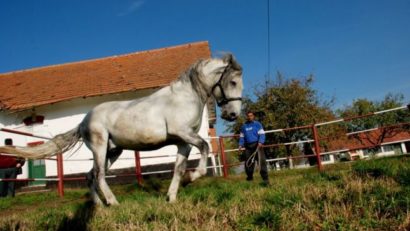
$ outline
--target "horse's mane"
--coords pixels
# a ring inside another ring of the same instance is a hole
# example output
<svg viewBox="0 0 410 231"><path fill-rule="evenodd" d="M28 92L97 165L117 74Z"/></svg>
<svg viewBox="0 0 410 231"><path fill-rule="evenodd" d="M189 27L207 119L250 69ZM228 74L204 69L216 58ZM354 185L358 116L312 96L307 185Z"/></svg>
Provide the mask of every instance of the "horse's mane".
<svg viewBox="0 0 410 231"><path fill-rule="evenodd" d="M195 90L200 96L205 98L210 96L210 93L205 91L203 87L200 86L199 73L198 68L201 62L205 61L204 59L200 59L189 67L187 70L180 74L180 76L175 80L171 83L171 85L175 84L177 82L189 82ZM229 68L228 72L233 71L238 71L242 72L242 68L240 64L236 61L232 54L229 53L220 58L229 64L228 68Z"/></svg>
<svg viewBox="0 0 410 231"><path fill-rule="evenodd" d="M197 79L199 75L198 68L199 64L203 61L205 60L201 59L199 60L193 64L186 70L182 73L180 75L174 82L180 81L185 82L191 82L192 77Z"/></svg>
<svg viewBox="0 0 410 231"><path fill-rule="evenodd" d="M198 76L199 74L197 69L200 63L206 60L203 59L201 59L199 60L193 64L177 78L174 82L177 81L191 81L192 78L198 78ZM230 64L229 68L233 71L238 71L242 72L242 68L241 66L236 60L231 53L226 53L221 59Z"/></svg>
<svg viewBox="0 0 410 231"><path fill-rule="evenodd" d="M199 73L198 68L200 63L204 61L202 58L201 60L199 60L193 64L185 71L178 77L179 78L175 80L170 84L172 85L178 82L181 82L190 83L193 89L197 92L200 97L205 99L209 97L209 93L205 91L203 87L201 85L199 78Z"/></svg>

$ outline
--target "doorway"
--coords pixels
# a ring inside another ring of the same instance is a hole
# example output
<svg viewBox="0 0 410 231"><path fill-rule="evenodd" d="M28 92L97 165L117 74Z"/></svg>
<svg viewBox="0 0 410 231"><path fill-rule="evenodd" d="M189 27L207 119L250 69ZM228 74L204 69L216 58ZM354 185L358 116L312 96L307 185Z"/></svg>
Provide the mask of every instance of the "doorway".
<svg viewBox="0 0 410 231"><path fill-rule="evenodd" d="M45 160L43 159L39 160L29 160L28 163L29 174L28 175L29 178L44 178L46 177L45 164ZM45 181L31 181L30 183L29 181L29 186L32 186L45 185ZM28 143L28 146L33 147L44 143L43 141L39 141L37 142L32 142Z"/></svg>

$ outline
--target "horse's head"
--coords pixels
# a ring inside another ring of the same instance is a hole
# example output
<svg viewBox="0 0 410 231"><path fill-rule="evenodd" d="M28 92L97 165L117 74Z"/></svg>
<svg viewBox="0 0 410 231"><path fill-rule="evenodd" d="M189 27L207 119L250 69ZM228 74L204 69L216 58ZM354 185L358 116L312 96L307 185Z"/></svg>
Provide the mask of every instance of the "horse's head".
<svg viewBox="0 0 410 231"><path fill-rule="evenodd" d="M221 109L221 118L230 121L236 120L239 115L241 110L242 91L243 87L242 78L242 68L240 65L231 54L227 54L221 59L212 59L205 61L202 71L205 76L207 76L207 82L211 90L211 93L215 99L218 105Z"/></svg>

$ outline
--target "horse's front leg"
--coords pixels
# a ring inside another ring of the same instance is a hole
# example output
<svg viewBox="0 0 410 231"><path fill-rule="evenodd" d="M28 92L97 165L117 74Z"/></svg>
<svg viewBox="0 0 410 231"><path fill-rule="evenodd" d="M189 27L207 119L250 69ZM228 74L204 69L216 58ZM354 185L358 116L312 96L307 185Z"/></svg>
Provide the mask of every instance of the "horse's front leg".
<svg viewBox="0 0 410 231"><path fill-rule="evenodd" d="M184 143L185 144L178 144L177 146L178 150L177 157L174 169L174 174L167 194L169 203L170 202L174 202L176 199L177 192L180 184L181 178L185 172L187 163L187 160L190 152L192 148L192 146Z"/></svg>

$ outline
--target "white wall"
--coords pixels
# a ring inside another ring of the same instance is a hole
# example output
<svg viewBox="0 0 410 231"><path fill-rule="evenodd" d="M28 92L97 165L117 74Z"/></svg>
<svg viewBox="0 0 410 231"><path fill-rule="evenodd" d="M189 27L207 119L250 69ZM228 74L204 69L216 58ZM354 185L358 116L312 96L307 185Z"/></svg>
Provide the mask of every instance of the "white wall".
<svg viewBox="0 0 410 231"><path fill-rule="evenodd" d="M22 123L23 119L32 114L32 110L16 113L0 112L0 127L5 128L14 129L48 137L52 137L58 134L63 133L77 126L83 119L86 113L99 104L103 102L117 100L127 100L139 98L154 91L139 91L133 92L81 99L77 99L36 108L36 114L45 116L44 123L40 125L26 126ZM75 152L68 152L64 154L64 174L80 173L89 171L92 167L92 153L86 146L77 144L73 150L79 149ZM141 157L170 155L168 157L141 159L141 165L148 165L157 163L174 162L176 158L175 155L177 151L176 146L167 146L156 151L144 152L140 153ZM114 164L110 169L126 168L135 166L134 151L130 151L126 150ZM0 132L0 143L6 138L13 138L14 145L19 146L24 146L28 143L42 140L42 139ZM203 137L208 137L208 116L206 106L205 108L201 128L199 134ZM56 161L46 160L46 176L54 176L57 174ZM198 150L193 148L189 159L195 159L199 158ZM23 169L23 174L18 177L23 178L28 177L28 165L26 164Z"/></svg>

